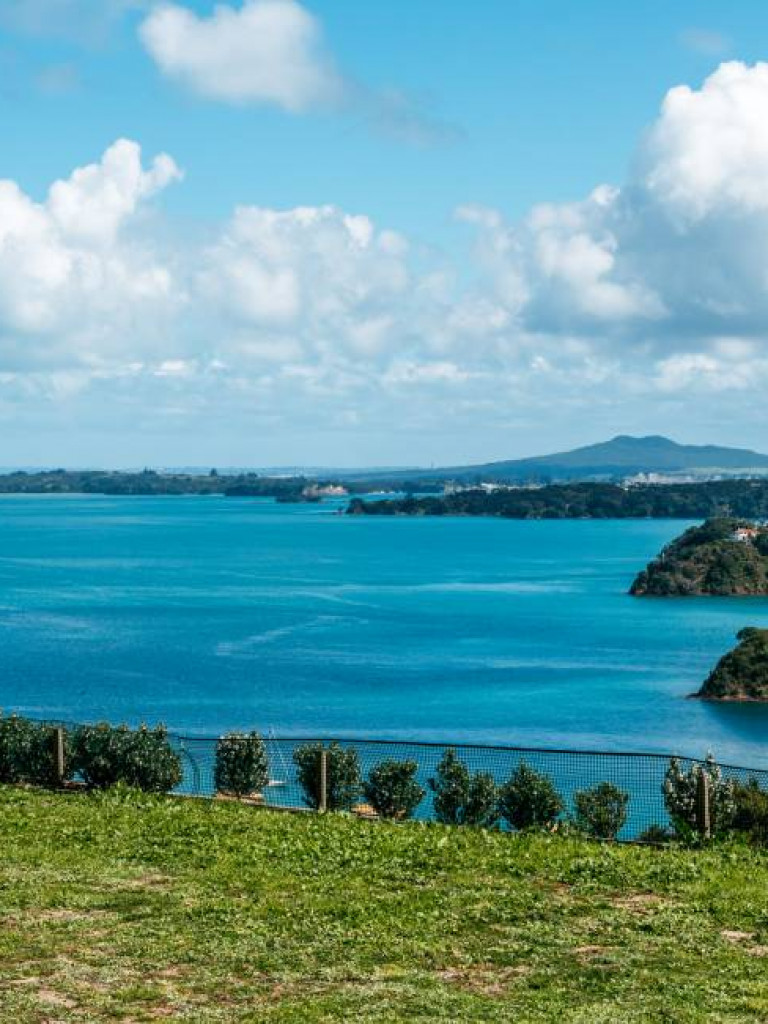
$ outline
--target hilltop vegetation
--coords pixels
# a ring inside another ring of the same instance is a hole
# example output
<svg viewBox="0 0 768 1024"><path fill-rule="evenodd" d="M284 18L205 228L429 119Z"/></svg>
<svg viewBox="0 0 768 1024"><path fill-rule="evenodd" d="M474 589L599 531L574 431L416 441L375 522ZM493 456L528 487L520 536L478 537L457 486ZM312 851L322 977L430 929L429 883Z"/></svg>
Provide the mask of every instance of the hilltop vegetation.
<svg viewBox="0 0 768 1024"><path fill-rule="evenodd" d="M376 478L343 479L302 476L262 475L254 472L222 473L212 470L208 473L161 472L148 469L139 471L74 470L55 469L32 472L18 471L0 474L0 494L75 494L148 496L221 495L228 497L273 497L287 501L320 500L312 495L331 485L342 485L347 492L370 493L382 484ZM402 480L387 480L387 488L393 490L403 490L413 485ZM414 485L424 490L437 489L435 482L419 481Z"/></svg>
<svg viewBox="0 0 768 1024"><path fill-rule="evenodd" d="M127 471L73 470L55 469L48 471L23 472L17 471L0 475L0 493L54 494L137 495L250 495L273 496L300 491L307 481L302 478L272 478L252 473L233 475L219 475L215 470L207 474L160 472L145 470L138 472Z"/></svg>
<svg viewBox="0 0 768 1024"><path fill-rule="evenodd" d="M717 665L696 695L703 698L722 700L768 701L768 630L748 627L741 630L737 635L738 645L720 659Z"/></svg>
<svg viewBox="0 0 768 1024"><path fill-rule="evenodd" d="M541 833L508 835L472 828L362 822L345 815L285 815L240 805L110 791L101 795L56 794L0 787L0 912L2 916L0 1019L17 1023L178 1020L203 1024L249 1022L415 1021L540 1022L735 1024L768 1019L768 921L765 914L768 861L761 851L739 843L700 849L623 846Z"/></svg>
<svg viewBox="0 0 768 1024"><path fill-rule="evenodd" d="M717 518L706 521L702 526L690 528L666 547L633 582L630 593L636 596L756 596L768 594L768 529L755 527L751 522L728 518Z"/></svg>
<svg viewBox="0 0 768 1024"><path fill-rule="evenodd" d="M613 484L588 483L553 485L536 488L498 489L494 490L470 489L439 496L408 497L397 500L373 500L353 499L348 508L349 514L384 515L421 515L486 516L519 519L610 518L678 518L701 519L716 516L731 516L741 518L768 518L768 481L732 480L685 484L644 484L625 487Z"/></svg>

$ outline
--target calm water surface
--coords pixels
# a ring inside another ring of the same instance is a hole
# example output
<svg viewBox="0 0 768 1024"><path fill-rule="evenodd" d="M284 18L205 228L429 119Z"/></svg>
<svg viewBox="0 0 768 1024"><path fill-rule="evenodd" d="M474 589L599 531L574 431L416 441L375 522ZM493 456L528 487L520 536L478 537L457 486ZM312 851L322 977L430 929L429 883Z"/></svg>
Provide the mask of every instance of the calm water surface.
<svg viewBox="0 0 768 1024"><path fill-rule="evenodd" d="M768 626L768 601L761 599L631 599L625 593L636 571L687 524L677 521L525 522L473 519L381 519L336 515L332 506L280 506L270 501L206 498L10 497L0 499L0 707L70 719L159 720L186 732L215 734L228 727L255 727L283 732L508 742L530 745L671 751L699 755L711 747L723 761L768 766L768 706L719 706L686 700L744 624Z"/></svg>

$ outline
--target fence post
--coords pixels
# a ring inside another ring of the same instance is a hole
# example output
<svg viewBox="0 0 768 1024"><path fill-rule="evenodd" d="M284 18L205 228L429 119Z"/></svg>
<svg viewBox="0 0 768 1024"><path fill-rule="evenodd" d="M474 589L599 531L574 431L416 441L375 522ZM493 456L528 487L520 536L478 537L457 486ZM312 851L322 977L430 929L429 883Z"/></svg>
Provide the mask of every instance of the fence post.
<svg viewBox="0 0 768 1024"><path fill-rule="evenodd" d="M54 753L55 775L58 786L62 786L65 780L66 769L65 760L65 741L64 730L61 726L54 729Z"/></svg>
<svg viewBox="0 0 768 1024"><path fill-rule="evenodd" d="M318 808L320 813L325 813L327 809L327 751L325 747L321 745L320 754L319 803Z"/></svg>
<svg viewBox="0 0 768 1024"><path fill-rule="evenodd" d="M711 782L708 772L702 768L699 772L697 777L696 800L696 823L699 834L705 839L711 838L712 831L711 826Z"/></svg>

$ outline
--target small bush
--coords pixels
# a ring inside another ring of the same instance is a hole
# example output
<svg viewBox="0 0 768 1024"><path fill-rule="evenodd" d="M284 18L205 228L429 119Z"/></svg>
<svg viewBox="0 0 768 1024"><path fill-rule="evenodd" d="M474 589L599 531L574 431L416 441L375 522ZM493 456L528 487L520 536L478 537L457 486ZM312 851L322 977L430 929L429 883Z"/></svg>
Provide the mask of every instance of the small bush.
<svg viewBox="0 0 768 1024"><path fill-rule="evenodd" d="M370 773L368 780L364 785L363 790L365 797L377 813L384 818L406 819L411 817L416 808L425 795L425 791L416 780L415 776L419 765L413 760L402 761L386 760L375 767Z"/></svg>
<svg viewBox="0 0 768 1024"><path fill-rule="evenodd" d="M230 733L217 740L214 773L215 788L218 792L231 794L241 797L254 793L260 793L266 788L268 781L268 760L265 745L260 735L254 731L249 734L239 733Z"/></svg>
<svg viewBox="0 0 768 1024"><path fill-rule="evenodd" d="M511 826L518 830L549 827L553 825L563 809L563 802L550 778L532 769L525 761L521 761L509 781L499 791L499 811L502 818Z"/></svg>
<svg viewBox="0 0 768 1024"><path fill-rule="evenodd" d="M735 809L732 825L735 830L746 834L757 843L768 845L768 790L762 789L759 784L757 779L753 777L746 784L738 783L734 786L734 795Z"/></svg>
<svg viewBox="0 0 768 1024"><path fill-rule="evenodd" d="M445 824L491 827L498 821L498 789L491 775L478 772L473 775L452 749L448 749L437 768L436 777L429 779L428 784L434 795L434 809L437 820Z"/></svg>
<svg viewBox="0 0 768 1024"><path fill-rule="evenodd" d="M638 837L638 842L658 845L667 844L673 842L678 838L672 829L656 824L654 824L647 827Z"/></svg>
<svg viewBox="0 0 768 1024"><path fill-rule="evenodd" d="M712 834L723 833L731 827L735 810L734 789L733 782L723 779L721 769L710 752L702 764L693 764L686 772L677 758L672 758L664 780L663 789L664 801L676 833L682 837L689 837L698 829L697 812L697 795L700 776L704 773L708 777L710 792L710 814Z"/></svg>
<svg viewBox="0 0 768 1024"><path fill-rule="evenodd" d="M74 731L72 739L72 766L87 786L93 789L105 789L120 783L148 792L168 792L180 784L183 774L180 759L169 743L166 729L160 725L153 729L145 726L133 731L125 725L116 727L104 723L95 725L81 726Z"/></svg>
<svg viewBox="0 0 768 1024"><path fill-rule="evenodd" d="M55 727L16 716L0 717L0 782L13 784L24 783L54 788L60 783L57 770L55 740L56 732ZM68 739L65 731L65 778L68 772Z"/></svg>
<svg viewBox="0 0 768 1024"><path fill-rule="evenodd" d="M614 839L626 823L629 794L609 782L603 782L587 790L577 792L574 796L575 816L577 825L596 838L607 839Z"/></svg>
<svg viewBox="0 0 768 1024"><path fill-rule="evenodd" d="M333 811L350 810L360 793L360 771L358 755L354 748L344 749L335 741L327 747L326 809ZM303 798L306 805L316 810L320 807L320 760L323 743L313 743L297 747L293 754L293 760L297 767L297 778L303 790Z"/></svg>

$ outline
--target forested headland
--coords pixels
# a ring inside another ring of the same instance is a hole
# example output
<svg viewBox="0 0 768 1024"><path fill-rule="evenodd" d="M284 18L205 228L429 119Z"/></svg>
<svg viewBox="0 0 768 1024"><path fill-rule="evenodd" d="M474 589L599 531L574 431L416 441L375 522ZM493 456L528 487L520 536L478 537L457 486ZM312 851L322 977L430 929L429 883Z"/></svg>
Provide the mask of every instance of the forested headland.
<svg viewBox="0 0 768 1024"><path fill-rule="evenodd" d="M349 504L348 513L355 515L464 516L486 516L516 519L631 518L662 518L703 519L722 516L749 519L768 518L768 481L741 479L678 484L636 484L629 486L606 483L557 484L533 488L466 489L442 495L413 495L398 499L370 500L355 497Z"/></svg>
<svg viewBox="0 0 768 1024"><path fill-rule="evenodd" d="M737 634L738 645L722 657L699 691L695 696L710 700L737 701L768 701L768 630L751 627L746 627Z"/></svg>
<svg viewBox="0 0 768 1024"><path fill-rule="evenodd" d="M635 596L768 596L768 528L760 527L748 520L717 518L708 520L701 526L690 528L669 544L636 578L629 592Z"/></svg>

